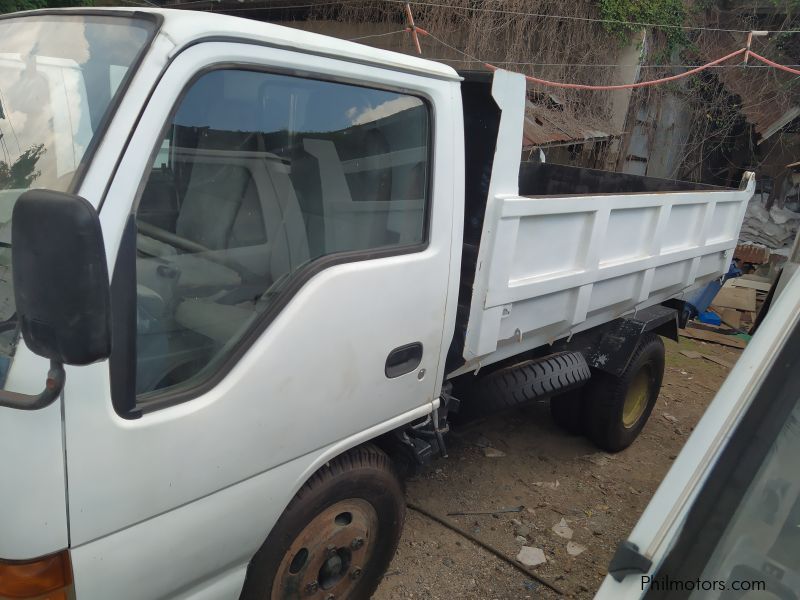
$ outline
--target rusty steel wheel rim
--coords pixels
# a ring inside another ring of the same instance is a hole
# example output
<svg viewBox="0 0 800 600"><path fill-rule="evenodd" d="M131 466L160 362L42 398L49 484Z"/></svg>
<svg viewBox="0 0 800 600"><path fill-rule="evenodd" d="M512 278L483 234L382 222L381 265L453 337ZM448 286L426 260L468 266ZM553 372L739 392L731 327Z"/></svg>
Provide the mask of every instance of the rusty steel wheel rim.
<svg viewBox="0 0 800 600"><path fill-rule="evenodd" d="M377 536L378 516L371 504L361 499L348 499L336 503L319 514L300 532L291 545L278 568L271 592L270 600L281 600L301 598L328 600L346 600L358 584L374 553Z"/></svg>

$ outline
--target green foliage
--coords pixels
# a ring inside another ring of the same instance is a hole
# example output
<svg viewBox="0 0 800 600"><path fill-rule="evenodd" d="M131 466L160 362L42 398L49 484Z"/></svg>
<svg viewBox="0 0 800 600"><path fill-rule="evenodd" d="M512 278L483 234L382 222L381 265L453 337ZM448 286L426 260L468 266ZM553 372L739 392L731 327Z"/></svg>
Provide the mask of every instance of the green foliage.
<svg viewBox="0 0 800 600"><path fill-rule="evenodd" d="M6 13L46 8L58 8L76 6L90 6L94 4L94 0L0 0L0 13Z"/></svg>
<svg viewBox="0 0 800 600"><path fill-rule="evenodd" d="M793 9L800 8L800 0L771 0L771 3L776 7L780 9Z"/></svg>
<svg viewBox="0 0 800 600"><path fill-rule="evenodd" d="M28 189L31 185L40 175L41 171L37 170L36 166L39 160L46 151L41 143L30 148L20 155L18 159L10 165L6 162L0 161L0 189Z"/></svg>
<svg viewBox="0 0 800 600"><path fill-rule="evenodd" d="M800 34L795 33L783 32L772 36L772 42L778 53L791 57L800 56Z"/></svg>
<svg viewBox="0 0 800 600"><path fill-rule="evenodd" d="M597 0L602 19L620 22L610 22L605 24L606 29L617 36L623 44L629 41L631 32L640 30L641 26L633 23L642 23L653 24L656 30L663 32L667 42L667 53L677 46L684 46L688 44L685 30L680 27L685 23L686 9L682 0Z"/></svg>

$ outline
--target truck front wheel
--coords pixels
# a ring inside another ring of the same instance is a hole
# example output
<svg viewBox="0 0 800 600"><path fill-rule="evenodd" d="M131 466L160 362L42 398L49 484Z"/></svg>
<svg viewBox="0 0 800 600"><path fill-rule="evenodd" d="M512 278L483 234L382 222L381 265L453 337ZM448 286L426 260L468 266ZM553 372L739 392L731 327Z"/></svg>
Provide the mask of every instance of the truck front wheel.
<svg viewBox="0 0 800 600"><path fill-rule="evenodd" d="M602 372L593 373L592 380L585 390L584 420L584 430L591 441L600 448L610 452L617 452L626 448L636 439L650 415L657 400L663 377L665 362L665 351L663 342L659 336L649 333L640 338L639 343L624 372L618 376Z"/></svg>
<svg viewBox="0 0 800 600"><path fill-rule="evenodd" d="M405 504L402 486L387 455L376 447L368 445L357 448L338 457L318 471L297 493L251 562L241 597L245 600L310 599L368 599L372 595L397 548L405 516Z"/></svg>

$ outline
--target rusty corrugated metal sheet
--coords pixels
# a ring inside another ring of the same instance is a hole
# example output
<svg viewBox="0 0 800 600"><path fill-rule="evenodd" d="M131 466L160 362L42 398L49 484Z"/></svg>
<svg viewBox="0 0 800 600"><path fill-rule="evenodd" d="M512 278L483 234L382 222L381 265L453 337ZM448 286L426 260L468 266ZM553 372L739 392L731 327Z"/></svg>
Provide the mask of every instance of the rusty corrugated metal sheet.
<svg viewBox="0 0 800 600"><path fill-rule="evenodd" d="M552 109L528 101L526 109L526 117L524 125L523 142L523 147L544 146L551 144L567 142L580 142L607 139L615 135L609 123L582 122L558 109Z"/></svg>

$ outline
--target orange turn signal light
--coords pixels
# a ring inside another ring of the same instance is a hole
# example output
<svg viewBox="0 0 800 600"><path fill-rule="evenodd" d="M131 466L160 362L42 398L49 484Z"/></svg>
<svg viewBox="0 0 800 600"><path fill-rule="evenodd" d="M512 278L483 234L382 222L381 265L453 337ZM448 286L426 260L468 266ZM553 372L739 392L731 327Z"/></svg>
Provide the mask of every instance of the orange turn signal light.
<svg viewBox="0 0 800 600"><path fill-rule="evenodd" d="M59 600L66 597L65 589L72 584L72 569L68 551L65 550L59 553L28 561L8 561L0 560L0 599L35 599Z"/></svg>

